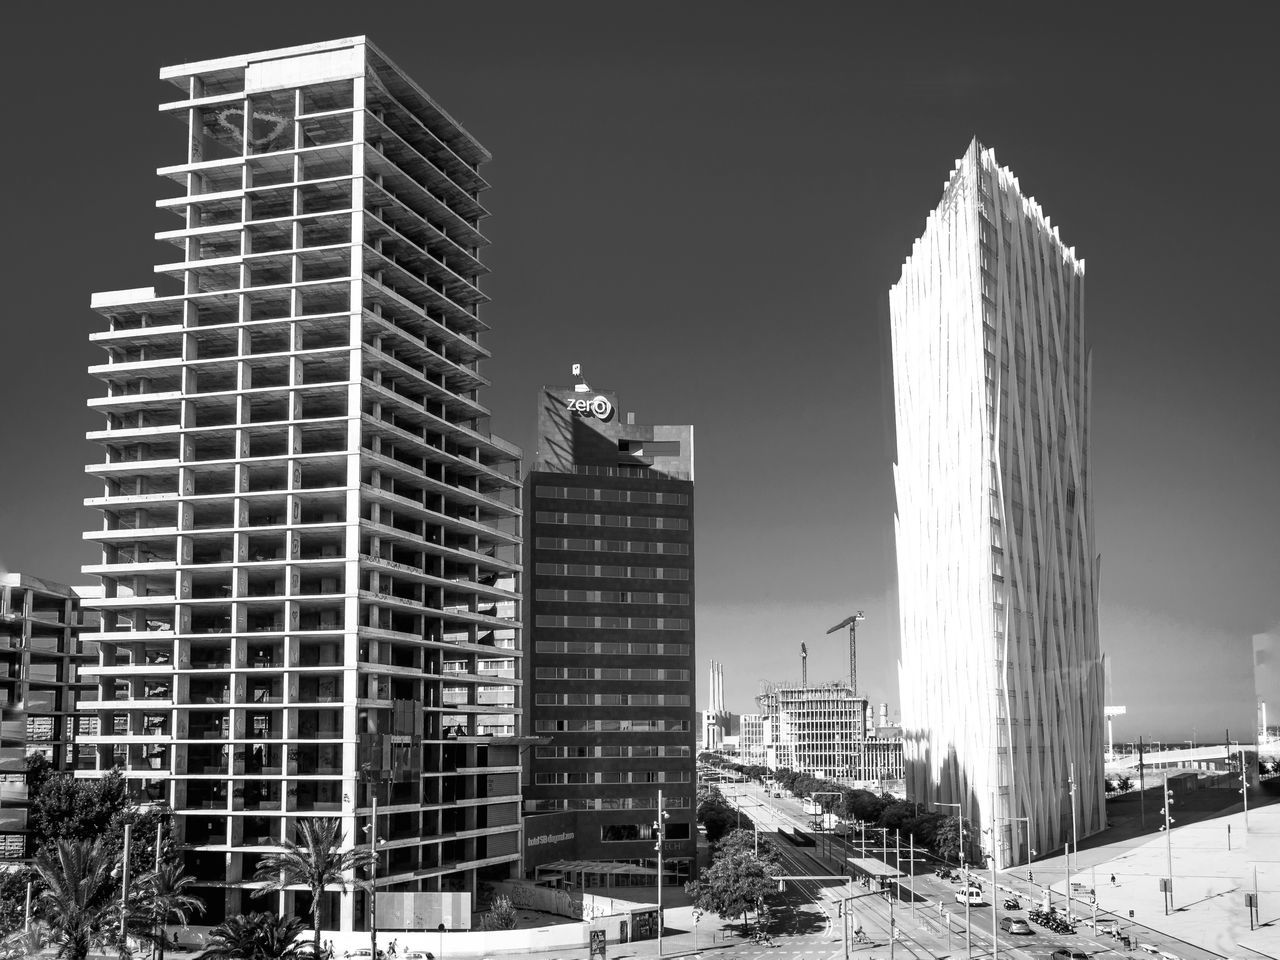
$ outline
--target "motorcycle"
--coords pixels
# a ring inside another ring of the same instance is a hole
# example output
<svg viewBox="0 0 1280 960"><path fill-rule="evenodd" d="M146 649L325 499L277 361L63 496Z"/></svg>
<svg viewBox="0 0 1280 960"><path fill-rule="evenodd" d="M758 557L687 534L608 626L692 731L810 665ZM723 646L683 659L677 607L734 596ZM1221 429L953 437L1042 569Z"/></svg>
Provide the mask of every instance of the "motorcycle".
<svg viewBox="0 0 1280 960"><path fill-rule="evenodd" d="M1006 897L1003 902L1003 908L1007 910L1017 910L1021 909L1020 901L1015 897Z"/></svg>

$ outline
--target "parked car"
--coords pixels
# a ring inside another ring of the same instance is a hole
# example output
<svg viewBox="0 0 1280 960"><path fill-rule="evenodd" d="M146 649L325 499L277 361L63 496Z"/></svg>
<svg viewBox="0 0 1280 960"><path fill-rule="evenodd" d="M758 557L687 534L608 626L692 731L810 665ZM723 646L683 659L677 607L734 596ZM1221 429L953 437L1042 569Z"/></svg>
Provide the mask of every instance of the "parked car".
<svg viewBox="0 0 1280 960"><path fill-rule="evenodd" d="M1022 918L1005 916L1001 921L1000 925L1001 929L1010 934L1031 935L1033 931L1029 924Z"/></svg>
<svg viewBox="0 0 1280 960"><path fill-rule="evenodd" d="M981 889L970 886L964 889L957 890L955 894L955 899L957 903L980 904L983 902L983 894Z"/></svg>

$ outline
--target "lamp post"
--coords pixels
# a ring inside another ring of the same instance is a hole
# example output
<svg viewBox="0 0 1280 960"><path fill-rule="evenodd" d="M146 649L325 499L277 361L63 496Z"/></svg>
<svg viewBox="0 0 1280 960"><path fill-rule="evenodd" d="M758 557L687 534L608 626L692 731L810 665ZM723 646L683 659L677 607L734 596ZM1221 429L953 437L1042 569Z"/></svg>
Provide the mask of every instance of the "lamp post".
<svg viewBox="0 0 1280 960"><path fill-rule="evenodd" d="M659 789L657 800L657 818L653 824L654 833L658 839L655 848L657 855L657 932L658 956L662 957L663 918L662 899L664 875L663 868L663 857L665 842L665 828L669 815L663 808L663 792Z"/></svg>
<svg viewBox="0 0 1280 960"><path fill-rule="evenodd" d="M995 824L1001 822L1021 822L1026 823L1029 832L1029 817L1003 817L996 814L996 794L993 790L992 797L992 815L993 825L989 832L991 839L991 853L990 857L991 869L992 925L993 960L998 957L998 932L997 909L998 908L996 878L996 854L998 847L997 829Z"/></svg>
<svg viewBox="0 0 1280 960"><path fill-rule="evenodd" d="M817 801L818 797L828 796L841 797L840 793L836 791L816 791L811 796L818 802L820 822L825 834L826 820L825 822L826 813L825 806L821 801ZM830 858L830 841L829 836L826 838L827 846L827 857Z"/></svg>
<svg viewBox="0 0 1280 960"><path fill-rule="evenodd" d="M1243 798L1244 810L1244 823L1246 834L1246 841L1249 828L1248 811L1248 773L1246 763L1246 753L1244 747L1240 747L1239 752L1242 782L1241 793Z"/></svg>
<svg viewBox="0 0 1280 960"><path fill-rule="evenodd" d="M121 892L120 905L121 911L119 932L122 944L126 942L127 934L126 922L127 918L127 897L129 885L129 866L132 822L126 821L124 825L123 838L123 848L121 872Z"/></svg>
<svg viewBox="0 0 1280 960"><path fill-rule="evenodd" d="M759 855L759 829L758 824L754 818L751 818L754 834L754 853L757 858ZM740 829L741 805L741 798L736 792L731 796L738 816L738 826ZM754 804L758 806L763 806L763 804Z"/></svg>
<svg viewBox="0 0 1280 960"><path fill-rule="evenodd" d="M959 855L960 865L965 892L966 958L972 958L971 945L970 908L969 883L964 842L964 830L963 805L959 803L935 802L935 806L955 807L957 811L957 818L959 829Z"/></svg>
<svg viewBox="0 0 1280 960"><path fill-rule="evenodd" d="M1173 801L1168 786L1168 773L1166 769L1163 776L1164 808L1164 824L1161 828L1166 835L1167 872L1164 884L1165 916L1169 914L1172 898L1172 863L1171 840L1171 827L1175 821L1171 818L1169 808Z"/></svg>

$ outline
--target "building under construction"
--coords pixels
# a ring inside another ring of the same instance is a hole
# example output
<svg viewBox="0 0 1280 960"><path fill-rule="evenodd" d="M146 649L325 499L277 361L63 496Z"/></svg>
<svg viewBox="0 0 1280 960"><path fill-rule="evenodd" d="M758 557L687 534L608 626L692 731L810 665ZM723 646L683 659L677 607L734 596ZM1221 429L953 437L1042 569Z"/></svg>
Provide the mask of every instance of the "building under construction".
<svg viewBox="0 0 1280 960"><path fill-rule="evenodd" d="M861 765L862 744L866 734L867 699L854 696L852 689L844 683L807 684L765 682L759 697L760 712L771 720L775 744L782 745L776 752L779 765L833 779L854 778Z"/></svg>
<svg viewBox="0 0 1280 960"><path fill-rule="evenodd" d="M903 777L901 737L872 736L871 710L867 698L855 696L849 684L837 682L810 685L804 682L764 682L758 700L764 728L770 740L765 746L766 764L774 769L787 768L822 778L855 782L899 780Z"/></svg>

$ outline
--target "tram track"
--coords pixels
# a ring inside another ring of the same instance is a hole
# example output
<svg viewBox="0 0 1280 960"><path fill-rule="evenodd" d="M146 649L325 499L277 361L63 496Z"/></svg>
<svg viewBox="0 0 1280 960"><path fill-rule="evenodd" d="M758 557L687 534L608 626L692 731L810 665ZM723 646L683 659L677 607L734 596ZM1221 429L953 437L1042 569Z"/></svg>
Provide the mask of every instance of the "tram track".
<svg viewBox="0 0 1280 960"><path fill-rule="evenodd" d="M795 918L799 912L791 897L792 887L820 909L825 916L828 936L837 944L843 941L845 919L834 912L835 901L825 896L828 890L840 901L846 896L847 885L833 881L789 880L786 900ZM874 896L865 896L850 903L854 916L860 919L864 933L871 939L871 944L850 944L851 955L866 949L883 949L889 945L892 926L888 901ZM835 871L815 855L788 848L785 840L769 837L785 871L790 875L827 874ZM894 946L903 950L903 955L919 960L933 960L933 954L897 923L898 938Z"/></svg>

